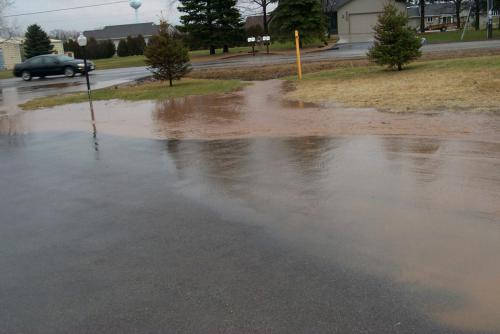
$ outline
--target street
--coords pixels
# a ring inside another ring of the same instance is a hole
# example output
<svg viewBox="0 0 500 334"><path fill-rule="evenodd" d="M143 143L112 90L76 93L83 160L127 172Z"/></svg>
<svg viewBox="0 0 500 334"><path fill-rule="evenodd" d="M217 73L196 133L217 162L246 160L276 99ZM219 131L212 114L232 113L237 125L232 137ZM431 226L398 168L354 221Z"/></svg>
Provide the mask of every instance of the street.
<svg viewBox="0 0 500 334"><path fill-rule="evenodd" d="M0 80L1 97L0 102L0 112L7 113L8 109L16 106L17 104L36 97L75 91L82 91L86 89L84 78L79 75L74 78L55 77L43 79L35 79L30 82L25 82L18 78ZM237 57L216 61L194 63L193 68L198 69L243 67L260 66L274 64L294 63L296 58L292 55L275 55L271 56L259 55L254 57L250 56ZM105 70L97 70L91 73L91 81L94 89L106 87L131 81L150 75L145 67L135 67ZM364 57L371 44L361 43L360 44L344 45L337 49L303 54L302 58L304 62L324 61L335 59L344 59ZM475 50L500 48L500 40L489 41L454 43L424 45L423 53L433 53L447 51Z"/></svg>

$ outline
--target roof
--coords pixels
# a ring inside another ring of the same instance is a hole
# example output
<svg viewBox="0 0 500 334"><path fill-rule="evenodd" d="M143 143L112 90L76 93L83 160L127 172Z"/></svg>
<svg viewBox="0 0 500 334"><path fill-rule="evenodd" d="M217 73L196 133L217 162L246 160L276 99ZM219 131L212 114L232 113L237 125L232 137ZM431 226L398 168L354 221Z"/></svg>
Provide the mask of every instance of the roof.
<svg viewBox="0 0 500 334"><path fill-rule="evenodd" d="M112 39L118 39L125 38L128 36L136 36L141 35L147 37L154 35L158 33L159 26L154 24L153 22L145 22L147 23L130 24L109 26L105 26L103 29L84 31L84 35L89 38L92 37L97 40Z"/></svg>
<svg viewBox="0 0 500 334"><path fill-rule="evenodd" d="M354 0L329 0L325 2L325 10L330 10L334 12L337 11L344 6ZM404 0L396 0L396 2L404 2Z"/></svg>
<svg viewBox="0 0 500 334"><path fill-rule="evenodd" d="M255 16L248 16L246 19L245 24L245 28L247 29L251 27L258 26L259 26L262 28L264 28L263 21L263 15L257 15ZM270 21L271 17L272 16L268 15L268 22Z"/></svg>
<svg viewBox="0 0 500 334"><path fill-rule="evenodd" d="M14 38L10 38L4 39L6 38L0 38L0 43L6 43L17 44L19 45L23 44L24 40L25 39L15 37Z"/></svg>
<svg viewBox="0 0 500 334"><path fill-rule="evenodd" d="M425 5L425 16L431 16L452 15L456 15L456 9L454 3L430 3ZM408 17L420 17L420 6L412 6L408 8Z"/></svg>

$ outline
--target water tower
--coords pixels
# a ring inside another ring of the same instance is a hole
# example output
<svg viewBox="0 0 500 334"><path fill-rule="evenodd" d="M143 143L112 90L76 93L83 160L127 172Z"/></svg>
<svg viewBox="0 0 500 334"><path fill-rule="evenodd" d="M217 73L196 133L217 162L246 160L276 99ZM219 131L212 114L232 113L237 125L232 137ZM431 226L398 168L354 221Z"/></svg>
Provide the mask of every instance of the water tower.
<svg viewBox="0 0 500 334"><path fill-rule="evenodd" d="M138 10L141 6L142 4L142 0L130 0L129 3L130 7L132 7L135 11L135 15L136 23L138 23Z"/></svg>

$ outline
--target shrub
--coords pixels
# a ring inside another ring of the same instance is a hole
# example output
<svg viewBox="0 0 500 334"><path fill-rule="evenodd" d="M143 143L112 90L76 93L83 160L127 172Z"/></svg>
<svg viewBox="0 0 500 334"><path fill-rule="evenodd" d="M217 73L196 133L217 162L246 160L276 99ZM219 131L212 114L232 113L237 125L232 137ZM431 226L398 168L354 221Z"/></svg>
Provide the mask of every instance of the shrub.
<svg viewBox="0 0 500 334"><path fill-rule="evenodd" d="M384 8L384 12L379 16L377 25L375 27L375 42L373 47L369 50L368 55L370 60L380 65L387 65L391 68L396 68L401 71L403 66L413 60L421 56L421 42L413 30L408 25L408 18L406 14L398 11L394 4L388 3Z"/></svg>
<svg viewBox="0 0 500 334"><path fill-rule="evenodd" d="M163 80L169 80L170 86L173 86L173 80L179 80L190 71L188 50L177 35L169 32L169 26L166 21L162 20L160 22L159 34L151 38L150 42L146 48L144 53L146 57L146 63L156 79Z"/></svg>

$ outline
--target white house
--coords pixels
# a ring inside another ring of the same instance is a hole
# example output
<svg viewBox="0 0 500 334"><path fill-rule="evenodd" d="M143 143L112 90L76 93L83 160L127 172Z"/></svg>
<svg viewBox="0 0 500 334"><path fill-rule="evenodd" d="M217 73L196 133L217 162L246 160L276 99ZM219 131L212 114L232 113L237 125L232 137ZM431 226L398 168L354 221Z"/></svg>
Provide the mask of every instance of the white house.
<svg viewBox="0 0 500 334"><path fill-rule="evenodd" d="M388 0L338 0L333 3L331 10L333 13L333 21L335 21L333 29L339 34L339 43L371 42L374 38L374 34L373 27L377 24L378 17L383 11L385 5L388 1L392 1L400 10L401 12L406 13L406 1Z"/></svg>
<svg viewBox="0 0 500 334"><path fill-rule="evenodd" d="M24 38L11 38L7 39L0 39L0 69L5 69L9 70L14 68L15 64L21 63L24 59ZM63 42L59 40L51 39L51 44L53 47L53 54L64 54Z"/></svg>

